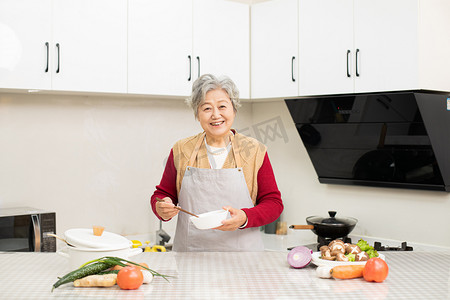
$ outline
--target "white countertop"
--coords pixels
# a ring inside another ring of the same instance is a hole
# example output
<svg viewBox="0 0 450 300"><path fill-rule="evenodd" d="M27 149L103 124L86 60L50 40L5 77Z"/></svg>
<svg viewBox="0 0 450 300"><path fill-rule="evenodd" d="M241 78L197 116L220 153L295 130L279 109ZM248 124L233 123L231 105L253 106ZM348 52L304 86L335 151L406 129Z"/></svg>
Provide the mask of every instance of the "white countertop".
<svg viewBox="0 0 450 300"><path fill-rule="evenodd" d="M70 271L67 260L54 253L20 253L0 252L0 262L2 273L0 280L0 299L134 299L291 299L418 299L448 299L450 286L450 252L431 253L427 252L384 252L390 269L388 278L382 283L372 283L359 279L346 280L320 279L315 275L315 266L311 265L302 269L292 269L286 262L286 252L267 251L254 253L245 252L197 253L155 252L143 253L133 257L133 261L147 263L149 267L163 274L176 276L168 282L161 278L156 277L151 284L145 285L134 291L121 290L116 286L109 288L76 288L71 284L66 284L51 292L52 284L61 276Z"/></svg>

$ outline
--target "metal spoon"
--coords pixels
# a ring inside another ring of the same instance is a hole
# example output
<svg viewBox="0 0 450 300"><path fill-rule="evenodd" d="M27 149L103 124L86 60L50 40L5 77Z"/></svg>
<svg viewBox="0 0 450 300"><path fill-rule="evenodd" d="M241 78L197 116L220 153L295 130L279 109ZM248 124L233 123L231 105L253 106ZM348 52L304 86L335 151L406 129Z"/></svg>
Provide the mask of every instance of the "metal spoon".
<svg viewBox="0 0 450 300"><path fill-rule="evenodd" d="M75 247L75 246L69 243L64 239L60 237L55 234L51 233L46 233L47 236L51 236L56 238L62 241L68 245L68 246Z"/></svg>

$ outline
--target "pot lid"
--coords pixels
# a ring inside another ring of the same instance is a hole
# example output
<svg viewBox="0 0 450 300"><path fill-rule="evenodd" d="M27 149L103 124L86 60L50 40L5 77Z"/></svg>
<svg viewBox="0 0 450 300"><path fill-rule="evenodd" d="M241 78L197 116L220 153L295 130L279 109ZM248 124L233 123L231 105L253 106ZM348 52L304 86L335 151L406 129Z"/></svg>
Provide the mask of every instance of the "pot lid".
<svg viewBox="0 0 450 300"><path fill-rule="evenodd" d="M338 226L355 226L358 221L357 219L348 217L337 218L335 217L336 213L336 211L328 211L329 217L325 217L313 216L307 218L307 222L309 222L314 225L319 225L319 224L323 225Z"/></svg>
<svg viewBox="0 0 450 300"><path fill-rule="evenodd" d="M104 248L119 249L124 248L131 247L131 241L120 235L106 231L105 230L101 236L95 236L92 229L85 229L79 228L77 229L71 229L67 230L64 234L67 241L68 242L76 247L95 248Z"/></svg>

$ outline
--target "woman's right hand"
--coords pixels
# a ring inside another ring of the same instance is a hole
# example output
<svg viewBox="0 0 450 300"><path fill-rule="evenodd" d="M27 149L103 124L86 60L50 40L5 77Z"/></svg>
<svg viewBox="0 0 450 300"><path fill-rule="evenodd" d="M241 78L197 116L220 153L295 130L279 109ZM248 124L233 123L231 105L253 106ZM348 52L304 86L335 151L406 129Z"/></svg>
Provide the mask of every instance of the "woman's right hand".
<svg viewBox="0 0 450 300"><path fill-rule="evenodd" d="M179 211L173 207L175 207L175 206L172 201L169 197L165 197L164 199L163 197L164 202L160 201L156 201L156 211L161 218L165 220L168 220L172 218L176 215L177 215Z"/></svg>

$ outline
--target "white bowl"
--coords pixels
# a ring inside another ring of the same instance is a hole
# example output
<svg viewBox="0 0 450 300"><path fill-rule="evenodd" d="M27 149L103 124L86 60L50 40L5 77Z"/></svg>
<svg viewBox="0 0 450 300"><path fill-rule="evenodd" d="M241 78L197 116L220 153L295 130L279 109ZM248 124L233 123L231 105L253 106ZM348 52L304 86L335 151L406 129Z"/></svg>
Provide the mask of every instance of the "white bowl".
<svg viewBox="0 0 450 300"><path fill-rule="evenodd" d="M226 210L217 210L198 215L198 218L194 216L191 216L190 219L195 226L199 229L209 229L221 226L222 224L221 222L226 219L230 216L228 211Z"/></svg>

